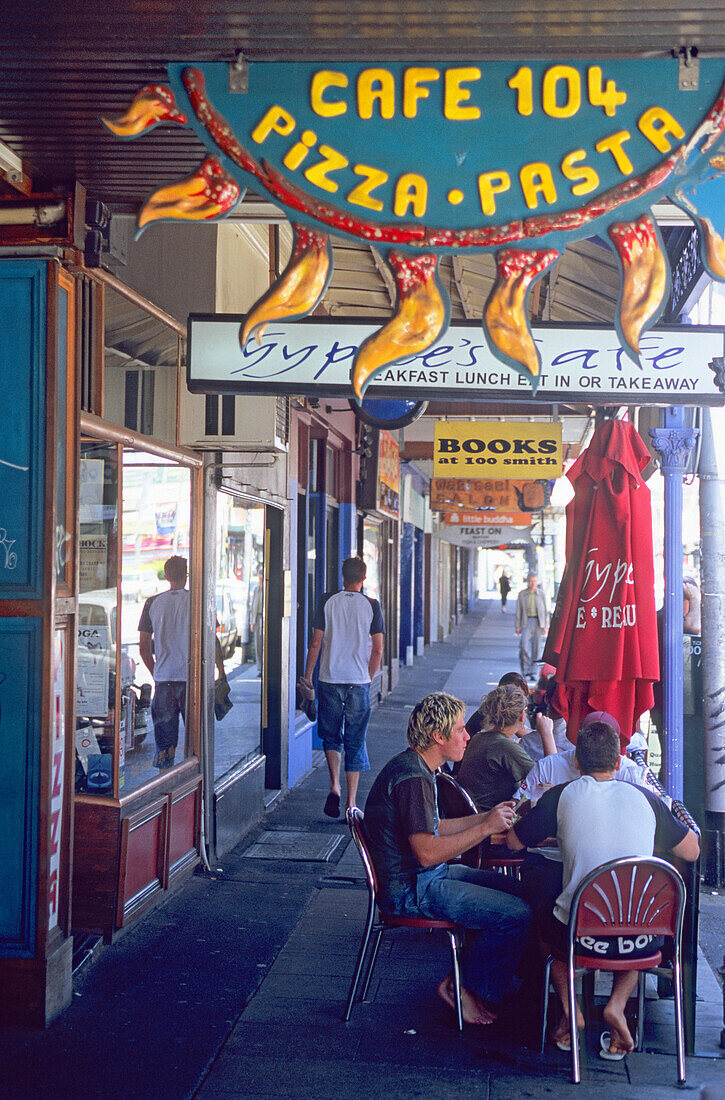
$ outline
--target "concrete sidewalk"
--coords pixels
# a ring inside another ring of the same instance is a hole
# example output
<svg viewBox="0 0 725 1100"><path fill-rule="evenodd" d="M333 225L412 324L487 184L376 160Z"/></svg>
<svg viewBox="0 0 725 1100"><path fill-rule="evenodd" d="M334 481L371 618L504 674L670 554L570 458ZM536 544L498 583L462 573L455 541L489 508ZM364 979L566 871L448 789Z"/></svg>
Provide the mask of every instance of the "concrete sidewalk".
<svg viewBox="0 0 725 1100"><path fill-rule="evenodd" d="M223 863L223 873L212 879L199 875L113 947L107 948L77 979L73 1006L45 1033L0 1029L0 1096L9 1098L62 1097L146 1098L313 1097L319 1100L370 1097L543 1097L570 1091L568 1057L552 1048L540 1056L535 1041L537 1009L532 993L506 1007L498 1024L456 1032L451 1014L435 996L435 985L449 967L445 938L405 932L386 934L367 1003L357 1005L347 1026L340 1020L362 930L367 898L360 861L344 825L322 816L328 778L324 764L311 773ZM376 771L402 746L409 710L428 690L447 689L473 707L505 671L517 666L512 612L502 615L498 601L481 602L446 641L430 647L412 668L402 669L398 687L373 714L368 743L372 769L361 782L361 806ZM648 1003L646 1051L615 1064L599 1060L594 1049L600 1029L593 1023L578 1096L665 1097L676 1094L672 1002ZM705 1083L715 1087L710 1096L725 1096L725 1062L721 1060L722 995L710 968L701 956L697 1056L688 1060L686 1090L697 1094ZM249 858L250 845L269 836L320 844L341 838L329 862Z"/></svg>

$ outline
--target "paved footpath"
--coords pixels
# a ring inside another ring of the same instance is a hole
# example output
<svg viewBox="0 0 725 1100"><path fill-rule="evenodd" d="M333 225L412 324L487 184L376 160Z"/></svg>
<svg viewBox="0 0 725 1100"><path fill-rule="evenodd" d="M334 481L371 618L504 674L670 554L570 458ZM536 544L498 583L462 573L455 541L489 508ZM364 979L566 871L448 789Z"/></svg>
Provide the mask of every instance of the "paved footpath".
<svg viewBox="0 0 725 1100"><path fill-rule="evenodd" d="M340 1021L368 900L360 862L344 825L323 817L327 770L322 762L222 864L222 871L213 878L198 875L76 976L74 1003L45 1033L0 1028L0 1098L30 1100L45 1096L136 1100L312 1097L316 1100L364 1100L369 1097L497 1100L569 1094L585 1100L591 1096L653 1100L686 1092L725 1100L725 1061L721 1060L722 994L703 956L700 960L697 1057L688 1059L686 1089L676 1089L671 1001L649 1002L644 1053L606 1064L587 1046L582 1085L570 1086L567 1056L551 1048L540 1056L535 1040L537 1010L532 991L506 1007L498 1024L456 1032L450 1011L435 997L435 985L448 968L445 938L404 932L385 935L367 1003L357 1005L348 1025ZM402 669L398 687L373 714L368 740L372 771L361 782L361 804L376 772L402 746L409 710L427 691L445 689L462 698L470 709L517 662L512 609L504 616L497 601L481 601L445 641L429 647L411 668ZM249 845L277 833L304 843L340 840L329 862L249 858Z"/></svg>

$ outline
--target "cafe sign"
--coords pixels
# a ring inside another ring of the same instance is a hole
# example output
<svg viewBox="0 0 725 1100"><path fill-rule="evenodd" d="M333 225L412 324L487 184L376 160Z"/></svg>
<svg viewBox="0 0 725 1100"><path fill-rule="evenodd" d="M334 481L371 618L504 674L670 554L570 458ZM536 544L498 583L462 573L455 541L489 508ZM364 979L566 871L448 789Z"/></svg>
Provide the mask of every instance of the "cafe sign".
<svg viewBox="0 0 725 1100"><path fill-rule="evenodd" d="M436 421L434 427L433 477L467 478L477 471L489 473L501 478L519 478L523 475L557 478L562 475L562 423L478 421Z"/></svg>
<svg viewBox="0 0 725 1100"><path fill-rule="evenodd" d="M542 364L536 401L599 404L723 404L724 329L701 326L668 326L651 331L640 340L640 364L632 364L612 327L534 326L532 335ZM239 333L245 317L238 315L191 314L188 323L187 386L194 393L222 392L279 395L347 396L350 392L349 375L360 347L374 334L375 326L352 319L317 319L299 324L280 323L268 326L263 343L239 344ZM528 381L511 367L504 367L492 354L478 326L456 321L433 347L379 372L367 391L368 396L427 400L484 399L517 401L529 393Z"/></svg>
<svg viewBox="0 0 725 1100"><path fill-rule="evenodd" d="M323 298L333 271L330 233L351 237L376 247L387 265L397 291L394 316L357 348L348 380L358 398L377 373L432 348L448 328L450 304L437 270L441 254L492 253L498 275L483 311L483 333L494 358L518 372L534 390L541 379L541 356L530 331L528 296L534 283L552 269L568 243L596 236L613 250L621 267L616 326L622 348L636 366L640 362L642 334L655 323L667 300L670 273L651 206L667 196L686 212L699 231L702 261L713 278L725 280L725 59L699 59L698 83L680 81L678 59L501 62L352 64L210 63L169 64L169 84L146 85L119 116L102 119L116 136L135 139L160 123L191 127L208 152L194 173L150 194L136 218L139 230L160 219L213 220L231 212L248 186L283 209L294 228L294 248L287 268L238 327L242 347L272 324L309 315Z"/></svg>

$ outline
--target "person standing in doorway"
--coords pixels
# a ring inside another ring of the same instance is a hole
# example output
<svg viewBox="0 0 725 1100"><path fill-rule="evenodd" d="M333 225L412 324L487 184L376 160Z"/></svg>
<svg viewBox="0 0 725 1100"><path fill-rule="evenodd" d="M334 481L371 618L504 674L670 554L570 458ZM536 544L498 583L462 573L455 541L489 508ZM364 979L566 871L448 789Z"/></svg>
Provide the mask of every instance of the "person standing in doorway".
<svg viewBox="0 0 725 1100"><path fill-rule="evenodd" d="M154 679L155 688L151 708L156 746L153 766L163 770L173 767L179 732L179 716L185 721L189 649L189 620L190 592L186 589L187 573L187 559L173 555L164 564L164 575L169 584L168 591L157 594L146 600L138 626L140 656Z"/></svg>
<svg viewBox="0 0 725 1100"><path fill-rule="evenodd" d="M519 639L519 656L522 675L529 680L535 680L538 672L535 667L540 649L540 637L546 637L548 622L548 613L545 597L538 585L538 575L531 571L527 577L527 587L519 592L515 611L515 632Z"/></svg>
<svg viewBox="0 0 725 1100"><path fill-rule="evenodd" d="M263 625L264 603L264 580L263 571L260 566L257 572L257 586L252 595L250 607L250 629L254 638L257 676L261 677L262 669L264 636Z"/></svg>
<svg viewBox="0 0 725 1100"><path fill-rule="evenodd" d="M507 572L503 571L499 580L499 588L500 592L502 613L505 613L505 610L508 596L511 586Z"/></svg>
<svg viewBox="0 0 725 1100"><path fill-rule="evenodd" d="M363 594L362 589L366 574L366 565L360 557L345 559L342 566L343 589L335 594L325 593L316 609L313 621L313 634L307 655L303 682L308 692L312 689L313 672L321 655L318 689L318 732L323 744L330 775L330 791L323 809L327 816L337 818L340 812L342 752L344 748L348 808L355 806L360 771L369 769L365 738L370 715L370 684L381 663L384 628L382 612L378 601Z"/></svg>

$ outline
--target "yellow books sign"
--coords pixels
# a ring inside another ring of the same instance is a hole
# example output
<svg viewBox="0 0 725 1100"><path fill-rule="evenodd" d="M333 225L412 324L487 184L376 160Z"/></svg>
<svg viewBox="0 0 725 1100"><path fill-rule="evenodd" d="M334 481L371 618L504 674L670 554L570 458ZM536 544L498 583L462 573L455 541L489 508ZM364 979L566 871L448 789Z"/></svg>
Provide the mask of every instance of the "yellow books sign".
<svg viewBox="0 0 725 1100"><path fill-rule="evenodd" d="M556 478L562 475L562 423L478 421L438 421L435 425L434 448L434 477L469 478L475 475L502 478Z"/></svg>

